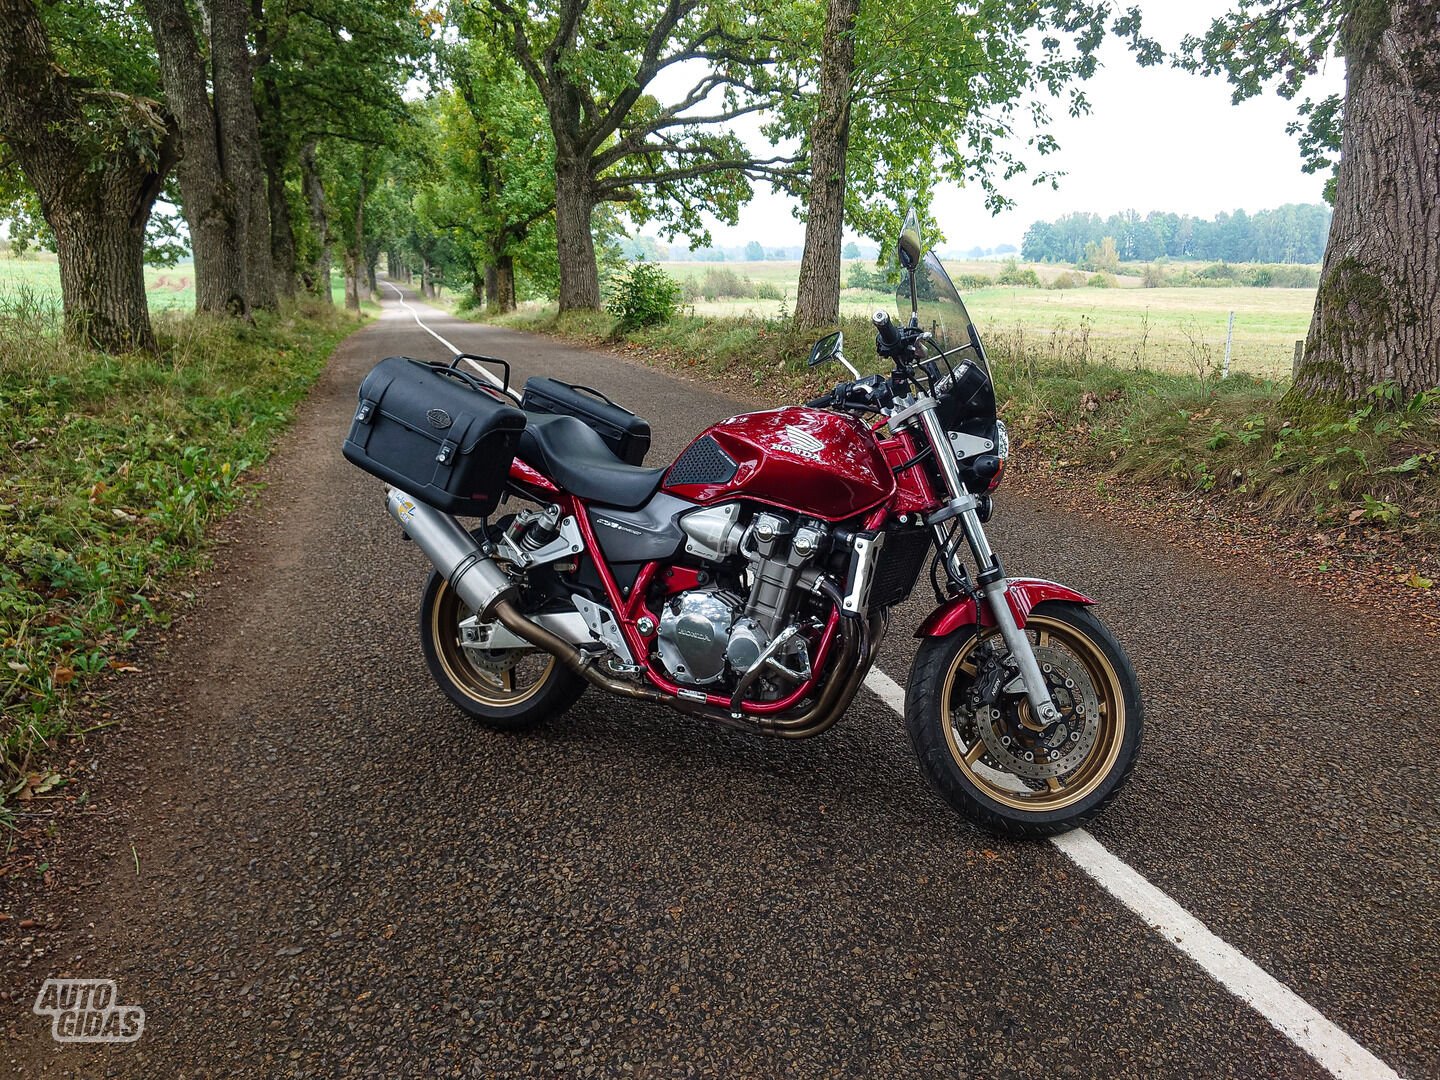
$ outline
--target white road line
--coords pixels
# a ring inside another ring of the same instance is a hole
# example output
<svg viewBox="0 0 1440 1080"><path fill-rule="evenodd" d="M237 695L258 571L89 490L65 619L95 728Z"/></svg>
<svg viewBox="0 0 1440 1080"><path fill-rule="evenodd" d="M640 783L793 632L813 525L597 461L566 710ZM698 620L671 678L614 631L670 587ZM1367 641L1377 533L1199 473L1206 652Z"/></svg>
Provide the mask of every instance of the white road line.
<svg viewBox="0 0 1440 1080"><path fill-rule="evenodd" d="M1209 930L1204 924L1084 830L1076 830L1051 839L1052 844L1083 871L1231 993L1250 1006L1270 1024L1339 1080L1401 1080L1397 1073L1294 992ZM905 702L905 688L876 667L865 678L865 685L903 719ZM386 282L419 326L454 353L461 352L425 324L397 287ZM498 380L481 366L473 365L498 386Z"/></svg>
<svg viewBox="0 0 1440 1080"><path fill-rule="evenodd" d="M874 666L864 680L866 686L903 719L904 715L906 693L904 688L878 668Z"/></svg>
<svg viewBox="0 0 1440 1080"><path fill-rule="evenodd" d="M1397 1073L1289 988L1240 953L1085 830L1076 830L1050 839L1053 845L1077 866L1227 990L1248 1005L1331 1074L1342 1080L1400 1080ZM886 704L903 716L904 691L891 677L873 668L864 682Z"/></svg>
<svg viewBox="0 0 1440 1080"><path fill-rule="evenodd" d="M394 291L400 306L410 313L418 326L450 351L453 356L463 352L423 322L418 312L405 300L403 291L388 280L382 283ZM467 359L465 362L489 382L498 389L505 389L504 383L480 364ZM505 390L513 398L517 397L513 391Z"/></svg>

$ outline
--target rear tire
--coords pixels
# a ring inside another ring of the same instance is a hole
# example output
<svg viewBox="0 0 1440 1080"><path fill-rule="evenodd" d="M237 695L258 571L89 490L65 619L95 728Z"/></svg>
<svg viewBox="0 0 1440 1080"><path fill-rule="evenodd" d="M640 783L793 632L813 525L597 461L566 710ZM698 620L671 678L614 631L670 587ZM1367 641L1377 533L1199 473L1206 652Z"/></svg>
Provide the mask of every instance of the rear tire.
<svg viewBox="0 0 1440 1080"><path fill-rule="evenodd" d="M1143 736L1143 710L1137 679L1127 654L1098 618L1082 605L1051 600L1033 608L1025 628L1033 643L1046 649L1047 677L1058 671L1056 705L1069 706L1067 733L1056 742L1057 724L1041 731L1017 722L1029 717L1028 701L998 701L994 717L984 707L971 713L965 699L978 665L971 657L985 641L998 641L998 633L979 638L975 626L943 638L926 639L916 654L906 698L906 727L922 772L935 790L955 810L980 827L998 835L1019 838L1044 838L1079 827L1099 814L1121 790L1135 762ZM1005 755L1012 754L1013 767L1036 774L1027 779L1006 768ZM1053 767L1045 760L1050 753L1066 755ZM987 742L979 725L989 724Z"/></svg>
<svg viewBox="0 0 1440 1080"><path fill-rule="evenodd" d="M460 643L459 624L472 614L441 574L432 571L422 599L419 620L421 644L427 666L437 685L462 712L482 726L501 731L526 731L563 712L578 699L588 684L553 656L531 649L514 658L499 654L494 662L473 655ZM508 669L503 665L513 659Z"/></svg>

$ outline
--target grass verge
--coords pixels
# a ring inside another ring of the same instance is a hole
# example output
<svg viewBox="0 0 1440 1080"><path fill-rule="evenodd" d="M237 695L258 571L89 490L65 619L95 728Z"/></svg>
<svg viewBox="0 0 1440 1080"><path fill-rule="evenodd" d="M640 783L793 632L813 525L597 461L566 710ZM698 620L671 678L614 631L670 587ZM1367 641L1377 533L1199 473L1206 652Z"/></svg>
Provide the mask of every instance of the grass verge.
<svg viewBox="0 0 1440 1080"><path fill-rule="evenodd" d="M1287 397L1288 383L1236 373L1226 380L1204 365L1188 373L1092 362L1087 351L1021 334L1000 333L988 342L1004 416L1018 447L1060 467L1092 472L1101 491L1109 478L1229 501L1233 508L1281 530L1316 527L1346 533L1344 539L1377 544L1416 560L1411 587L1430 588L1440 547L1440 393L1400 402L1383 387L1354 407L1320 405ZM495 319L511 328L547 333L582 343L617 347L648 362L718 380L773 402L807 399L840 377L837 368L813 372L803 366L813 334L797 334L789 320L678 318L670 323L619 334L614 319L603 313L557 313L538 308ZM843 319L849 358L863 370L880 370L872 349L873 331L866 319Z"/></svg>
<svg viewBox="0 0 1440 1080"><path fill-rule="evenodd" d="M84 350L54 334L54 313L29 299L0 304L0 617L0 796L24 797L48 778L29 774L32 759L53 737L71 731L72 705L90 676L124 667L125 648L146 625L165 622L172 578L202 559L207 525L244 498L252 470L262 462L337 343L358 325L358 319L318 305L258 318L253 326L164 312L155 322L161 343L158 353L113 357Z"/></svg>

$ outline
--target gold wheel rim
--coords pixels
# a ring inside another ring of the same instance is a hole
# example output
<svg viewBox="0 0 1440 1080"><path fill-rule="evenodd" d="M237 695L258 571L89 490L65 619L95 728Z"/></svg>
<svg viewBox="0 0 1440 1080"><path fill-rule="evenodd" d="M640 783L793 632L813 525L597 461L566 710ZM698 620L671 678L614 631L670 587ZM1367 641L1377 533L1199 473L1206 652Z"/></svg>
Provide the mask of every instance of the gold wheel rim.
<svg viewBox="0 0 1440 1080"><path fill-rule="evenodd" d="M981 763L987 748L977 732L974 744L967 746L963 743L951 708L958 676L974 676L975 666L968 658L984 638L974 635L952 662L944 680L941 702L943 728L950 753L968 781L988 798L1010 808L1037 814L1071 807L1092 794L1112 771L1124 740L1127 720L1123 686L1113 664L1096 643L1080 630L1058 619L1032 615L1025 628L1036 645L1061 645L1081 663L1090 679L1100 707L1100 726L1093 745L1083 760L1062 778L1047 778L1045 790L1017 789L1001 779L1020 783L1014 775Z"/></svg>
<svg viewBox="0 0 1440 1080"><path fill-rule="evenodd" d="M546 654L546 663L532 682L518 687L514 667L503 671L489 671L472 663L460 641L458 624L472 614L447 582L442 583L432 608L430 632L441 666L452 685L479 704L493 708L512 708L528 701L541 691L554 673L556 659ZM525 650L521 657L543 655L537 650Z"/></svg>

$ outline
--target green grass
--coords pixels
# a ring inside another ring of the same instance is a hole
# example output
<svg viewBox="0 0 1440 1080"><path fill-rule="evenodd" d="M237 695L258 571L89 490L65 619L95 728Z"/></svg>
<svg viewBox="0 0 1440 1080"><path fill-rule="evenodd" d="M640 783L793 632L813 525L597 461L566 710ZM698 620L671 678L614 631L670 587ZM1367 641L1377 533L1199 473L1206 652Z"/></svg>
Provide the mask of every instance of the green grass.
<svg viewBox="0 0 1440 1080"><path fill-rule="evenodd" d="M8 777L0 792L12 789L41 745L69 728L72 701L91 676L121 665L127 646L146 625L165 620L176 575L202 559L207 525L243 498L251 471L262 461L337 342L357 325L356 319L317 304L257 319L253 326L161 311L154 320L161 343L158 353L111 357L81 348L56 335L54 311L35 297L0 304L0 626L0 779Z"/></svg>
<svg viewBox="0 0 1440 1080"><path fill-rule="evenodd" d="M1030 349L1064 352L1084 348L1089 360L1191 373L1222 364L1229 311L1236 312L1231 369L1274 379L1291 373L1294 343L1305 337L1315 301L1315 289L1142 287L1140 277L1121 275L1115 288L1038 289L1015 287L992 287L962 292L973 317L988 340L1007 335L1019 339ZM798 262L668 263L659 264L678 281L703 281L706 270L720 268L781 289L784 300L698 298L686 310L705 318L778 319L794 307L799 263ZM878 307L894 308L894 294L846 288L841 294L842 317L867 316ZM971 275L997 276L1002 265L993 261L946 263L952 276ZM1068 268L1043 264L1023 264L1048 283ZM1169 264L1168 270L1182 270L1181 264Z"/></svg>
<svg viewBox="0 0 1440 1080"><path fill-rule="evenodd" d="M1432 553L1440 542L1440 394L1401 403L1380 390L1368 401L1352 407L1317 405L1290 397L1288 382L1238 372L1225 380L1208 364L1190 370L1158 369L1135 360L1100 354L1080 338L1000 333L987 341L1005 419L1017 445L1057 463L1164 488L1233 498L1238 508L1288 529L1299 523L1381 532L1386 540ZM644 362L712 379L776 403L808 399L844 376L835 366L812 372L804 364L813 333L799 333L784 319L723 319L682 316L667 324L618 335L613 318L598 312L557 316L552 309L530 309L498 320L518 329L550 333L583 343L620 345ZM879 370L869 319L845 318L847 357L863 370Z"/></svg>

